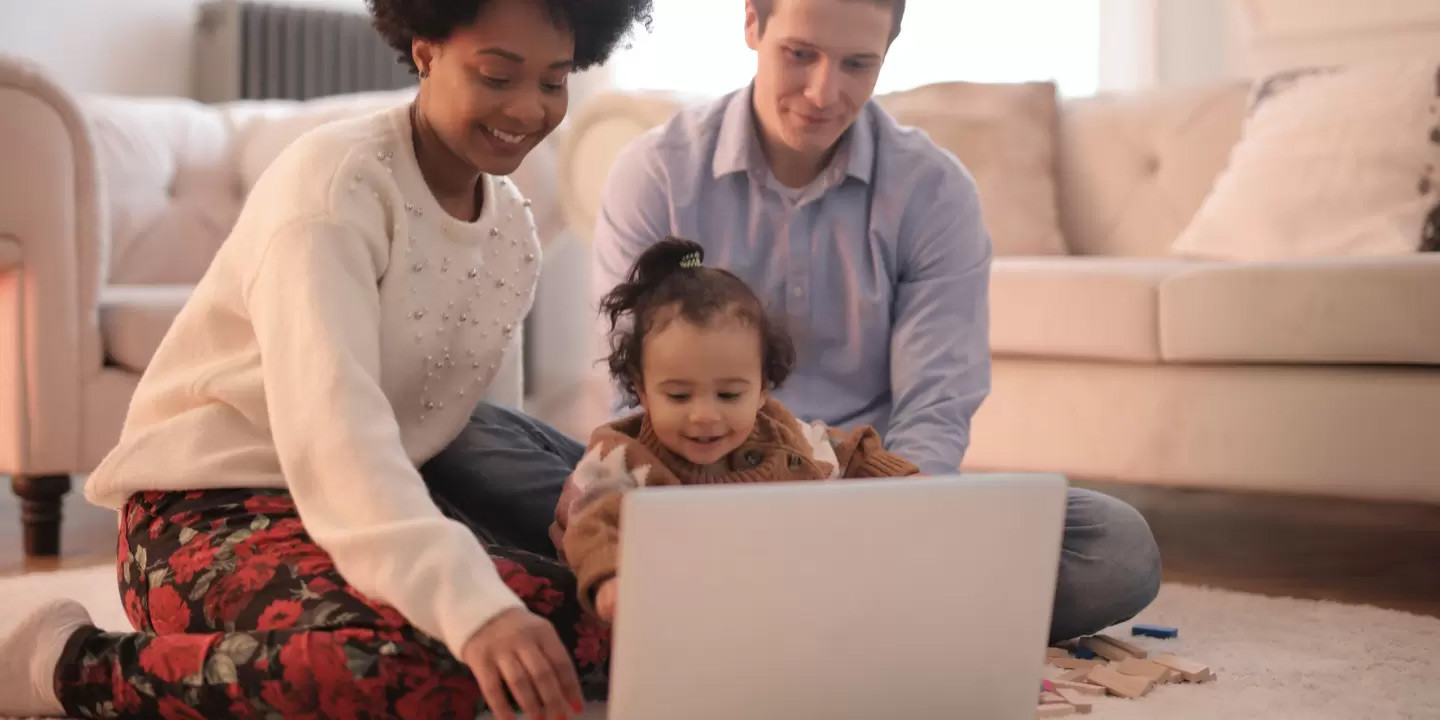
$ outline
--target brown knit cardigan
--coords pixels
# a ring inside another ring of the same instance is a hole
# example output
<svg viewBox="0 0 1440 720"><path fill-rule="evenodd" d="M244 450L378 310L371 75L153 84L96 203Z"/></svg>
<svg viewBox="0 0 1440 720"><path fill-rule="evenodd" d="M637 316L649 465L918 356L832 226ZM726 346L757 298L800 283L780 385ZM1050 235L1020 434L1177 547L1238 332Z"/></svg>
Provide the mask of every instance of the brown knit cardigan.
<svg viewBox="0 0 1440 720"><path fill-rule="evenodd" d="M801 423L773 397L762 406L749 439L715 466L699 467L662 446L643 412L603 425L593 433L586 456L565 483L550 532L563 559L576 572L580 601L590 610L598 585L617 574L620 509L624 491L642 486L823 480L833 476L831 463L817 459ZM918 468L903 458L884 449L879 435L869 426L850 431L828 430L828 438L839 465L838 478L898 477L919 474Z"/></svg>

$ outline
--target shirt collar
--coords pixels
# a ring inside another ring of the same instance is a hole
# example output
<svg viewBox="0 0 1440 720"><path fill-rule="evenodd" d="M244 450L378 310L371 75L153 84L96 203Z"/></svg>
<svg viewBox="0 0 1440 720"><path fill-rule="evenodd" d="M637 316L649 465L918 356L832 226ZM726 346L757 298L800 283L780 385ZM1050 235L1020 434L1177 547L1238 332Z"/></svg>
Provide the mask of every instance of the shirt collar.
<svg viewBox="0 0 1440 720"><path fill-rule="evenodd" d="M757 133L752 104L753 84L732 94L723 112L712 166L713 176L718 178L735 172L768 171ZM869 184L874 156L875 129L872 115L871 100L863 107L850 128L841 138L841 151L832 161L832 165L844 162L846 175Z"/></svg>

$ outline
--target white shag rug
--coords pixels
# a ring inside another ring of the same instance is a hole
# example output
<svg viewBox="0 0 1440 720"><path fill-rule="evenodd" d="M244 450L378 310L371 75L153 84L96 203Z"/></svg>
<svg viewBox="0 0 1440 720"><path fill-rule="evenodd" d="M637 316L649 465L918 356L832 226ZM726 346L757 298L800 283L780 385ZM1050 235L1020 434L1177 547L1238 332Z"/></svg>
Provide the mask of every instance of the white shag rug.
<svg viewBox="0 0 1440 720"><path fill-rule="evenodd" d="M1097 720L1210 720L1218 718L1282 720L1398 720L1440 717L1440 619L1371 607L1271 597L1167 583L1156 600L1136 621L1179 627L1179 637L1173 641L1129 637L1128 623L1110 631L1149 650L1171 652L1208 664L1219 676L1214 683L1163 685L1137 700L1097 698L1090 718ZM80 599L103 629L129 630L119 599L112 567L98 567L0 579L0 629L31 607L53 597ZM604 715L596 709L585 716L599 720Z"/></svg>

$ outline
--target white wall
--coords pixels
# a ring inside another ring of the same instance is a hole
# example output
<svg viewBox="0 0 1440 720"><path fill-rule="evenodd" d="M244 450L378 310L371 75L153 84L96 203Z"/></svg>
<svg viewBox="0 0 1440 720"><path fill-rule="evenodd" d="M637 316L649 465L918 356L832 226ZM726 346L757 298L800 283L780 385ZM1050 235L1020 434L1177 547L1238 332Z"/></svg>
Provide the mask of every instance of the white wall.
<svg viewBox="0 0 1440 720"><path fill-rule="evenodd" d="M1153 25L1152 35L1128 46L1130 52L1143 58L1137 67L1150 71L1152 85L1189 85L1231 78L1252 78L1296 66L1376 61L1416 53L1433 54L1440 43L1440 0L1103 0L1113 6L1140 6L1134 18L1149 18ZM1154 42L1147 60L1144 42Z"/></svg>
<svg viewBox="0 0 1440 720"><path fill-rule="evenodd" d="M1180 86L1204 84L1234 77L1239 73L1234 28L1225 0L1101 0L1099 84L1103 91L1130 91L1159 86Z"/></svg>
<svg viewBox="0 0 1440 720"><path fill-rule="evenodd" d="M191 91L192 41L198 8L205 0L55 0L47 3L28 0L0 0L0 53L24 56L48 69L61 84L75 91L135 95L189 95ZM363 0L287 0L317 5L364 9Z"/></svg>
<svg viewBox="0 0 1440 720"><path fill-rule="evenodd" d="M1218 0L1160 0L1156 17L1157 47L1156 73L1160 85L1194 85L1236 76L1239 70L1232 34L1232 23L1225 3Z"/></svg>

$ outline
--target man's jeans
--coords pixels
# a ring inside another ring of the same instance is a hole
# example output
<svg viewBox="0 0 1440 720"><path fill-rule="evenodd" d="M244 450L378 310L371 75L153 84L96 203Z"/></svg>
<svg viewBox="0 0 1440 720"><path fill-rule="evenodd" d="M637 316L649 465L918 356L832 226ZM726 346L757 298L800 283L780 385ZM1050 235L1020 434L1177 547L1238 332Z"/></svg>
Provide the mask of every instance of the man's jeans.
<svg viewBox="0 0 1440 720"><path fill-rule="evenodd" d="M441 507L489 541L553 557L557 554L548 533L564 481L584 454L585 447L541 422L518 412L486 403L479 406L457 439L421 469L427 484ZM1095 632L1130 619L1150 604L1158 592L1161 576L1159 552L1147 523L1133 507L1102 493L1070 488L1050 639L1052 643Z"/></svg>

